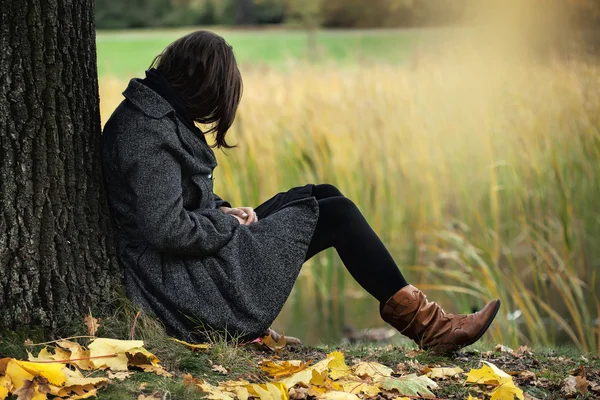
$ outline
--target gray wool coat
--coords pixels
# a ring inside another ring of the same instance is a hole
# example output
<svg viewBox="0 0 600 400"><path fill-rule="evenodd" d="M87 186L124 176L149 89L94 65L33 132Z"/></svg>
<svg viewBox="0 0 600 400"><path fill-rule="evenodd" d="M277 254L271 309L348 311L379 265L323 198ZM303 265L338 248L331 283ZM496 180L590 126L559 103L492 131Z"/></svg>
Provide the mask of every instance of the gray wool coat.
<svg viewBox="0 0 600 400"><path fill-rule="evenodd" d="M217 165L213 150L178 119L171 105L162 97L136 79L132 79L123 94L125 98L105 124L102 142L102 163L110 211L112 216L118 260L123 270L127 296L144 310L160 319L167 327L170 334L185 340L198 340L200 331L207 328L222 330L251 340L263 333L277 316L289 295L303 263L318 217L318 204L314 197L293 200L271 215L250 226L242 225L232 216L224 214L218 208L224 201L213 193L213 171Z"/></svg>

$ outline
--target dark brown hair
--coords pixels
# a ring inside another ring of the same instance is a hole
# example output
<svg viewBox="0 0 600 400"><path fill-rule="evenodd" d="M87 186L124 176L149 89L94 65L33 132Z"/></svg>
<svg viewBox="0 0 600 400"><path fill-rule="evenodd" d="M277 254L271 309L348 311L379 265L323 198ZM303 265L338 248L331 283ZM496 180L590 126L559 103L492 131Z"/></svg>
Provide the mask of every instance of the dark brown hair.
<svg viewBox="0 0 600 400"><path fill-rule="evenodd" d="M173 42L159 55L154 60L149 68L156 68L168 81L177 92L185 104L191 118L198 123L213 125L206 133L216 133L216 147L233 148L226 142L225 137L234 120L242 93L242 80L232 48L221 36L208 31L195 31Z"/></svg>

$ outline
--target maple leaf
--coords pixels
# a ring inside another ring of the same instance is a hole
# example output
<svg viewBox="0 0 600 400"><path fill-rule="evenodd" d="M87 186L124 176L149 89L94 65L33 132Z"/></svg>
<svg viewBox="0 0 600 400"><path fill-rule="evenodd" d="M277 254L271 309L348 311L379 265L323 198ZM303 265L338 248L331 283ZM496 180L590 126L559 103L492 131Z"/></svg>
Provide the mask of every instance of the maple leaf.
<svg viewBox="0 0 600 400"><path fill-rule="evenodd" d="M379 387L368 383L357 377L352 375L349 375L336 382L342 387L344 392L352 393L357 394L365 394L367 397L372 398L376 397L381 391Z"/></svg>
<svg viewBox="0 0 600 400"><path fill-rule="evenodd" d="M204 343L197 344L193 344L174 338L170 338L170 340L183 345L187 347L192 350L207 350L211 348L210 344Z"/></svg>
<svg viewBox="0 0 600 400"><path fill-rule="evenodd" d="M280 382L278 383L268 383L257 385L259 384L251 384L245 387L252 396L258 397L262 400L289 400L288 390L285 384Z"/></svg>
<svg viewBox="0 0 600 400"><path fill-rule="evenodd" d="M58 353L58 347L55 351L55 360L69 360L68 363L76 366L84 370L94 370L94 365L90 357L91 356L90 351L85 349L78 343L66 340L62 340L55 343L60 347L69 351L68 356L65 351ZM66 357L61 359L58 355L64 356L67 355Z"/></svg>
<svg viewBox="0 0 600 400"><path fill-rule="evenodd" d="M397 378L387 377L381 377L376 380L382 389L390 391L398 391L400 395L411 396L435 397L433 393L428 389L435 389L439 387L434 381L425 376L418 376L415 374L410 374L405 376Z"/></svg>
<svg viewBox="0 0 600 400"><path fill-rule="evenodd" d="M149 365L158 366L160 360L153 354L144 348L142 347L137 347L125 351L126 356L128 360L128 364L132 366Z"/></svg>
<svg viewBox="0 0 600 400"><path fill-rule="evenodd" d="M285 336L285 335L282 334L278 341L274 341L276 340L269 334L261 339L260 344L264 347L265 347L274 352L279 352L283 349L284 349L287 343Z"/></svg>
<svg viewBox="0 0 600 400"><path fill-rule="evenodd" d="M453 377L465 371L459 367L441 367L439 368L426 368L426 374L429 378L434 379L444 379L449 377Z"/></svg>
<svg viewBox="0 0 600 400"><path fill-rule="evenodd" d="M524 398L522 390L515 386L511 376L507 374L491 363L486 361L481 362L485 364L479 369L473 369L468 373L467 380L468 383L488 384L498 386L490 393L491 397L491 400L513 400L515 396L520 400L524 400Z"/></svg>
<svg viewBox="0 0 600 400"><path fill-rule="evenodd" d="M71 395L80 398L92 397L91 392L95 394L97 390L108 385L109 379L101 377L95 378L88 378L76 376L71 376L62 388L61 387L58 393L59 398Z"/></svg>
<svg viewBox="0 0 600 400"><path fill-rule="evenodd" d="M137 367L142 369L146 372L152 372L158 375L163 376L170 377L173 375L165 370L162 366L158 365L160 361L156 356L144 348L142 347L135 347L124 352L128 361L127 365Z"/></svg>
<svg viewBox="0 0 600 400"><path fill-rule="evenodd" d="M28 351L27 352L29 361L37 362L38 361L53 361L54 359L53 355L48 351L47 347L45 347L39 352L37 357L33 356L33 354Z"/></svg>
<svg viewBox="0 0 600 400"><path fill-rule="evenodd" d="M307 368L308 363L304 362L300 360L296 360L286 361L282 363L269 360L263 360L259 365L260 369L268 373L272 377L276 379L286 377L303 370Z"/></svg>
<svg viewBox="0 0 600 400"><path fill-rule="evenodd" d="M100 338L96 338L88 346L91 357L104 357L102 358L92 359L91 364L97 369L108 368L114 371L126 371L128 368L128 359L126 353L127 351L138 348L143 347L144 343L143 341L135 340L123 340Z"/></svg>
<svg viewBox="0 0 600 400"><path fill-rule="evenodd" d="M286 378L279 380L279 382L284 383L289 389L299 383L303 383L307 385L312 377L312 371L315 370L318 372L326 371L330 362L335 359L333 355L329 354L326 358L313 365Z"/></svg>
<svg viewBox="0 0 600 400"><path fill-rule="evenodd" d="M337 383L330 378L327 371L318 372L314 370L312 372L312 377L309 383L315 387L320 389L321 393L324 393L328 391L343 391L342 386Z"/></svg>
<svg viewBox="0 0 600 400"><path fill-rule="evenodd" d="M61 386L67 379L62 371L63 365L59 364L37 363L26 361L14 360L14 359L8 362L6 370L6 374L16 387L20 387L19 383L26 379L29 380L33 380L33 377L38 375L47 379L50 384ZM24 380L23 377L27 377Z"/></svg>
<svg viewBox="0 0 600 400"><path fill-rule="evenodd" d="M204 381L199 381L196 385L200 390L207 394L207 399L216 400L233 400L234 398L232 395L209 383Z"/></svg>
<svg viewBox="0 0 600 400"><path fill-rule="evenodd" d="M354 366L354 373L358 376L363 378L368 377L374 378L379 377L389 377L393 373L392 369L383 365L379 363L373 362L360 362Z"/></svg>
<svg viewBox="0 0 600 400"><path fill-rule="evenodd" d="M237 393L237 392L240 387L244 387L244 388L250 384L250 382L242 379L243 380L233 381L229 380L231 381L220 382L219 384L219 388L232 393Z"/></svg>
<svg viewBox="0 0 600 400"><path fill-rule="evenodd" d="M345 360L343 353L338 351L328 354L334 359L329 362L328 367L329 371L330 371L329 375L332 379L336 380L340 378L350 374L352 371L352 369L346 365Z"/></svg>

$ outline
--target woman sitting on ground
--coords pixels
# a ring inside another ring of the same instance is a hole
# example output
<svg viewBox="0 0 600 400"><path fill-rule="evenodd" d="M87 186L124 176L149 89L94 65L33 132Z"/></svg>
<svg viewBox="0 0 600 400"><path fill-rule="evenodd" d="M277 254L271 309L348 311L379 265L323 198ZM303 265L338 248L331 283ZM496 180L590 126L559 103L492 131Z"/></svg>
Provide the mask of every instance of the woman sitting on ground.
<svg viewBox="0 0 600 400"><path fill-rule="evenodd" d="M500 300L490 301L481 311L467 315L448 314L415 287L408 284L388 251L355 204L334 186L327 184L309 184L279 193L258 207L234 207L213 193L213 174L218 162L204 135L214 132L216 148L229 148L226 135L234 120L242 92L242 79L231 47L219 35L198 30L173 42L153 62L144 79L132 79L123 94L125 98L106 123L103 135L103 167L110 209L114 225L118 259L123 269L127 296L143 309L159 318L173 335L186 340L198 340L198 325L225 331L250 340L263 335L282 309L304 262L327 248L334 247L349 272L364 289L379 301L381 318L423 348L441 352L454 351L477 341L488 329L500 306ZM207 124L213 128L203 133L195 123Z"/></svg>

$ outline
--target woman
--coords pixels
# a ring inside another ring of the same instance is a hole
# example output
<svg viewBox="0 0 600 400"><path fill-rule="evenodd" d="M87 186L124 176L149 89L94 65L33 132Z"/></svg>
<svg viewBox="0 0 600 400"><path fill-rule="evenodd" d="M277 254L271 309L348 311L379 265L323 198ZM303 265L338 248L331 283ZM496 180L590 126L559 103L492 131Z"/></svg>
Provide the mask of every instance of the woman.
<svg viewBox="0 0 600 400"><path fill-rule="evenodd" d="M429 302L420 290L408 284L385 247L353 202L332 185L308 185L280 193L256 208L232 206L213 193L213 171L218 164L204 134L214 133L217 148L230 148L225 137L234 120L242 89L242 81L232 49L219 35L198 30L173 42L154 61L144 80L132 79L123 94L125 98L106 123L103 136L103 166L110 209L114 224L118 259L123 268L128 298L164 322L171 334L187 340L197 340L199 327L223 330L250 340L261 336L280 312L305 261L329 247L334 247L352 276L381 303L381 318L422 347L439 352L455 351L478 340L491 324L500 306L500 300L491 301L479 312L468 315L448 315L435 303ZM213 126L207 133L200 131L195 122Z"/></svg>

